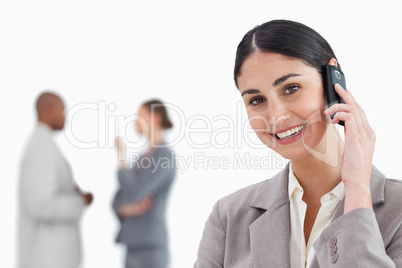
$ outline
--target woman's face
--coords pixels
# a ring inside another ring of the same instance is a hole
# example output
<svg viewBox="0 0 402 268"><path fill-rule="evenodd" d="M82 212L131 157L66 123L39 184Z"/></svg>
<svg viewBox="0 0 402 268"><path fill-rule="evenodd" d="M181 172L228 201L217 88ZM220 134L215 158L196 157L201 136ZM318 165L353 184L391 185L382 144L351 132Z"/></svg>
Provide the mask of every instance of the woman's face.
<svg viewBox="0 0 402 268"><path fill-rule="evenodd" d="M150 133L151 124L153 120L151 120L151 113L147 107L143 106L141 106L139 110L137 118L135 122L136 128L138 133L148 135L149 131Z"/></svg>
<svg viewBox="0 0 402 268"><path fill-rule="evenodd" d="M306 156L308 152L307 147L319 151L324 151L325 142L323 138L327 128L326 118L324 114L324 101L322 77L315 68L305 64L302 60L288 57L277 53L261 52L255 52L244 61L237 80L240 92L244 101L250 123L260 140L269 147L287 159L294 159Z"/></svg>

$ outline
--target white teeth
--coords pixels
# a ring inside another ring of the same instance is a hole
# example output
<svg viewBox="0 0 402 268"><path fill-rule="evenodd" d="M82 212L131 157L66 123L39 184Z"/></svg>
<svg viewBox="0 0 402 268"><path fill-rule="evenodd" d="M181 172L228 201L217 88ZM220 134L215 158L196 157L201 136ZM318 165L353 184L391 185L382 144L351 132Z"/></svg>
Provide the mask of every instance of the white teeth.
<svg viewBox="0 0 402 268"><path fill-rule="evenodd" d="M275 134L281 139L288 138L291 136L293 136L301 132L301 131L305 126L306 125L302 125L291 129L284 132L279 133Z"/></svg>

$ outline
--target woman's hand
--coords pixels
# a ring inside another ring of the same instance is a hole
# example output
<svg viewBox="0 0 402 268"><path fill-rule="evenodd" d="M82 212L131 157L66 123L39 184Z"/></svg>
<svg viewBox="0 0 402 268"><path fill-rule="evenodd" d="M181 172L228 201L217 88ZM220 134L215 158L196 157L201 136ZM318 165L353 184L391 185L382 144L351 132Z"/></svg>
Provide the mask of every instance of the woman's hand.
<svg viewBox="0 0 402 268"><path fill-rule="evenodd" d="M336 113L332 121L336 125L340 120L344 121L345 141L344 151L341 163L341 174L345 189L345 207L344 212L345 214L354 209L361 208L367 208L372 209L370 182L373 155L375 143L375 134L369 124L365 114L350 92L344 90L339 84L335 84L335 89L339 96L344 100L345 104L335 104L323 112L328 116Z"/></svg>
<svg viewBox="0 0 402 268"><path fill-rule="evenodd" d="M115 145L117 149L118 155L119 167L120 169L124 169L126 168L125 159L125 147L124 140L121 138L123 137L117 136L115 140Z"/></svg>
<svg viewBox="0 0 402 268"><path fill-rule="evenodd" d="M153 197L152 195L148 195L139 201L135 203L122 205L119 210L119 215L124 218L140 216L144 214L152 208L153 202Z"/></svg>

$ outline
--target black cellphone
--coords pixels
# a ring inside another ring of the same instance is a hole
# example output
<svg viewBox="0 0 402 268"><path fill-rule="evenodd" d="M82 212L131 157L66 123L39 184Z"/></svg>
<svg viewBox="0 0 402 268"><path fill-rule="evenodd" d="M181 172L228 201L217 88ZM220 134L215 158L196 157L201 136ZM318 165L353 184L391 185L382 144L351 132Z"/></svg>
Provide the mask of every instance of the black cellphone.
<svg viewBox="0 0 402 268"><path fill-rule="evenodd" d="M345 77L342 71L338 68L336 66L327 64L325 67L324 74L324 89L326 94L328 107L329 107L336 103L344 103L343 99L337 94L334 87L337 83L341 85L343 89L347 90L346 89L346 82ZM344 126L344 121L338 121L340 125ZM334 112L334 114L330 116L332 120L335 114Z"/></svg>

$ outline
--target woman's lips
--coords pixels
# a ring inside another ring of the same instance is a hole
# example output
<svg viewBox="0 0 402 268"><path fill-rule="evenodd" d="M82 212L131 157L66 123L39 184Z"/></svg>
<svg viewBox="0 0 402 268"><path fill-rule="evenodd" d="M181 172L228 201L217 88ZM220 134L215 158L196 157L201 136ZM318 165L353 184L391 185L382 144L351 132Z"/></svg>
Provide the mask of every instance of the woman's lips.
<svg viewBox="0 0 402 268"><path fill-rule="evenodd" d="M271 133L271 134L275 139L277 142L284 145L292 143L300 139L302 136L307 125L306 123L300 125L294 126L280 130L275 133Z"/></svg>

